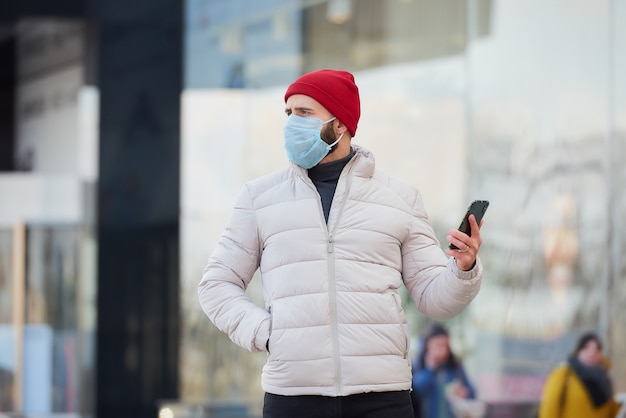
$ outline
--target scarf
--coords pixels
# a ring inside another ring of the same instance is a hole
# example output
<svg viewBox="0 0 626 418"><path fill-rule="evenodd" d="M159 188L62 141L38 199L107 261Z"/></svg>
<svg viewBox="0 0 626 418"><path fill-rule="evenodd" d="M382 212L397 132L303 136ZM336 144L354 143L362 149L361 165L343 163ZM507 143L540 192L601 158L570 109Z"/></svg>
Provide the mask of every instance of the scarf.
<svg viewBox="0 0 626 418"><path fill-rule="evenodd" d="M589 366L582 363L574 356L568 358L568 365L581 381L589 394L592 400L594 407L598 407L609 401L612 397L612 385L608 373L605 368L598 365Z"/></svg>

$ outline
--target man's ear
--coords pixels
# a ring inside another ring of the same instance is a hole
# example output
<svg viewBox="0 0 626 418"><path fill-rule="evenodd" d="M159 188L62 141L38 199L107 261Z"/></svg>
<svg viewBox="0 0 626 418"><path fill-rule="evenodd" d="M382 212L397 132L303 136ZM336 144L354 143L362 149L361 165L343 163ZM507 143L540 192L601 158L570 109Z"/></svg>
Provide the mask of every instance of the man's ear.
<svg viewBox="0 0 626 418"><path fill-rule="evenodd" d="M351 137L350 133L346 125L338 119L336 119L337 121L336 129L338 134L343 134Z"/></svg>

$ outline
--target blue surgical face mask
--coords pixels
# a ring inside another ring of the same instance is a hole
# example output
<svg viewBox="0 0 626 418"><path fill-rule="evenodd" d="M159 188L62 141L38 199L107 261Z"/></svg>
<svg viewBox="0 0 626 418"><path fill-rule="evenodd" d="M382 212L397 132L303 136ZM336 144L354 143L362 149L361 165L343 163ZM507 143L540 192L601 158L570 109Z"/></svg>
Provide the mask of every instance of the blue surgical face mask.
<svg viewBox="0 0 626 418"><path fill-rule="evenodd" d="M343 135L343 132L338 139L330 145L320 138L320 133L323 125L334 120L335 117L325 121L312 117L303 117L292 114L288 118L284 130L284 145L289 159L296 164L304 169L308 169L315 166L327 155L335 144L337 144Z"/></svg>

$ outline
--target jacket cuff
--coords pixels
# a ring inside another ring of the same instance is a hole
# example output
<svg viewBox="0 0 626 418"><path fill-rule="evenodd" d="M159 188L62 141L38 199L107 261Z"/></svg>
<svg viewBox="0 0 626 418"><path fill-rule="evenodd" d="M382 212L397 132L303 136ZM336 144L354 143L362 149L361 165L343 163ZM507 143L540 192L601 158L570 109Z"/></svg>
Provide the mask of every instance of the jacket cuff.
<svg viewBox="0 0 626 418"><path fill-rule="evenodd" d="M268 343L270 335L271 319L266 317L260 324L257 332L255 336L254 345L255 351L261 351L268 352Z"/></svg>
<svg viewBox="0 0 626 418"><path fill-rule="evenodd" d="M473 280L481 277L482 275L483 267L479 257L477 255L475 265L471 270L465 271L459 269L456 263L456 259L452 257L449 259L449 263L450 263L454 273L459 279L464 280Z"/></svg>

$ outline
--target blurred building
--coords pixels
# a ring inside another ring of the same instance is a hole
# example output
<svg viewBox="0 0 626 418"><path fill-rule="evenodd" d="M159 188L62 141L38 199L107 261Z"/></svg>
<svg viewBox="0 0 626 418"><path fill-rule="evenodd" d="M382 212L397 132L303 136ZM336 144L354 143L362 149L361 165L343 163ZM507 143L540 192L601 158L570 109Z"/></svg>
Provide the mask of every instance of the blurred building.
<svg viewBox="0 0 626 418"><path fill-rule="evenodd" d="M342 68L353 72L362 95L362 115L356 142L373 151L379 167L418 187L442 243L449 228L456 226L470 200L478 198L492 201L484 222L481 255L486 272L483 290L466 312L448 324L481 397L490 402L494 417L521 416L538 401L546 374L567 355L579 333L593 328L605 339L617 390L626 392L626 260L622 255L626 247L626 3L619 0L538 1L488 0L169 0L127 2L86 0L53 1L0 3L0 365L0 411L22 411L26 416L101 417L261 416L260 370L265 358L237 348L205 318L197 303L196 286L243 182L286 164L282 143L285 86L302 73L319 68ZM406 298L416 340L427 321ZM259 276L248 291L256 302L263 304Z"/></svg>
<svg viewBox="0 0 626 418"><path fill-rule="evenodd" d="M26 416L101 417L126 416L141 417L157 416L157 399L179 398L179 197L180 99L183 88L183 5L177 1L112 2L63 0L56 2L2 2L0 6L1 101L0 128L0 197L0 411L23 412Z"/></svg>

